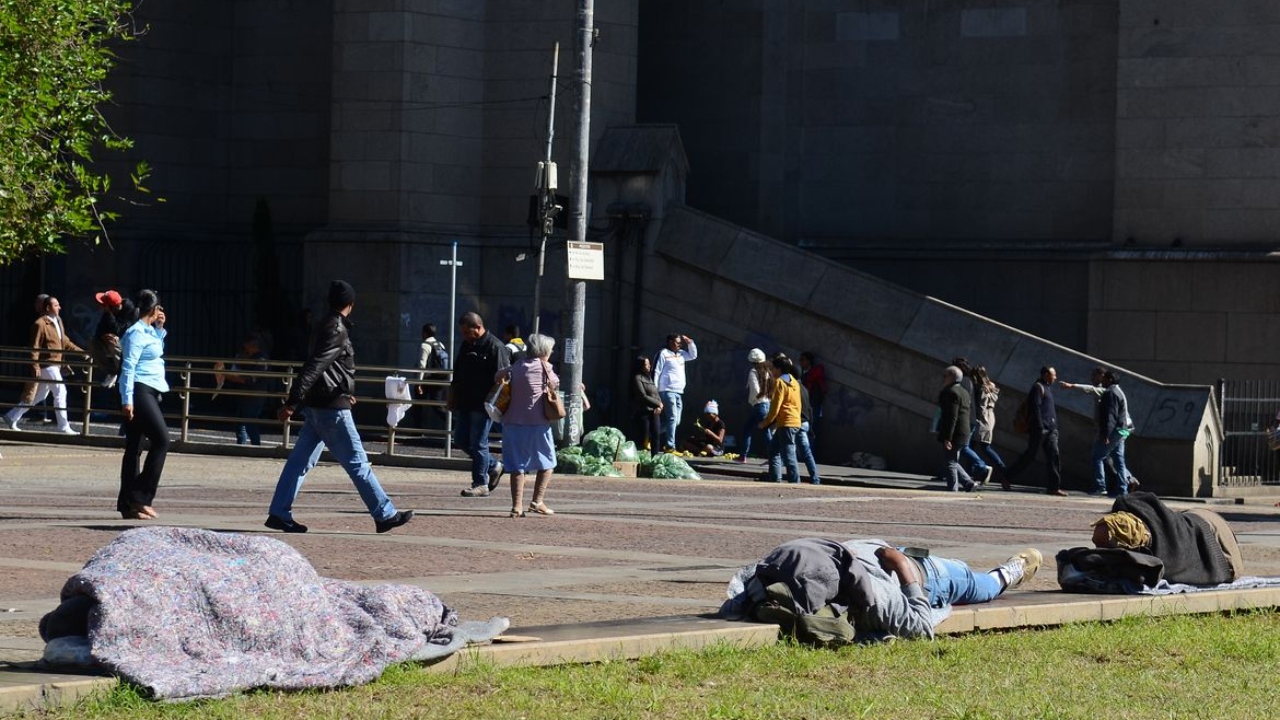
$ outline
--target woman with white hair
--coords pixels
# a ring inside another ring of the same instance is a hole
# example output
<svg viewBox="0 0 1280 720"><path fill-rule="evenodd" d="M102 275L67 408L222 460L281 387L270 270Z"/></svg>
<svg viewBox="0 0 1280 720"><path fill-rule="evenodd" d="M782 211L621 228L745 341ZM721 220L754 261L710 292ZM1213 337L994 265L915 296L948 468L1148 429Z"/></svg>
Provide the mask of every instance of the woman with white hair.
<svg viewBox="0 0 1280 720"><path fill-rule="evenodd" d="M555 514L543 501L556 461L551 422L546 413L547 393L559 388L559 379L547 361L554 348L555 339L534 333L525 340L525 354L509 367L498 371L494 381L509 377L511 388L511 403L503 415L502 460L511 477L512 518L524 517L523 495L526 473L536 473L535 487L528 512L546 515Z"/></svg>

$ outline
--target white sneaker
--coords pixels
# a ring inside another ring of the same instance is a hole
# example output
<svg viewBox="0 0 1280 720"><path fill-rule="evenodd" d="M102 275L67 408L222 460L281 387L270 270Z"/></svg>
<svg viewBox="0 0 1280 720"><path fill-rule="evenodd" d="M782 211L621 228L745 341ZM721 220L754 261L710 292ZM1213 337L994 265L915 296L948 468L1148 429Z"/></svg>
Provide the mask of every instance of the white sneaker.
<svg viewBox="0 0 1280 720"><path fill-rule="evenodd" d="M1034 578L1043 561L1041 552L1034 548L1027 548L1007 560L994 570L1005 580L1005 590L1013 589Z"/></svg>
<svg viewBox="0 0 1280 720"><path fill-rule="evenodd" d="M9 430L16 432L21 432L21 429L18 425L18 420L14 419L11 419L7 416L5 416L4 421Z"/></svg>
<svg viewBox="0 0 1280 720"><path fill-rule="evenodd" d="M67 434L71 435L78 434L74 428L67 426L56 431L62 434Z"/></svg>

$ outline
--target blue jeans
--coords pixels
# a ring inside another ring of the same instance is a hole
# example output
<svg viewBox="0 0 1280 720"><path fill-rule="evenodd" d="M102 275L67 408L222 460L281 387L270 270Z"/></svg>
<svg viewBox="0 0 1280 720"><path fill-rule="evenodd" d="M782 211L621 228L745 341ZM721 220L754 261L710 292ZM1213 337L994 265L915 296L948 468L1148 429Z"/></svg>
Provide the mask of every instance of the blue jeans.
<svg viewBox="0 0 1280 720"><path fill-rule="evenodd" d="M993 465L1004 470L1006 466L1002 458L990 443L980 441L974 442L971 440L970 446L976 445L980 453L986 456L989 461L989 465Z"/></svg>
<svg viewBox="0 0 1280 720"><path fill-rule="evenodd" d="M758 433L763 433L766 451L772 438L772 433L770 429L761 430L758 425L767 417L770 407L770 401L766 400L750 406L749 414L742 432L743 441L741 455L744 460L749 456L754 438Z"/></svg>
<svg viewBox="0 0 1280 720"><path fill-rule="evenodd" d="M964 446L960 450L962 456L970 461L972 469L980 473L985 473L986 469L988 465L976 451L971 447L970 440L972 436L972 430L968 438L966 437Z"/></svg>
<svg viewBox="0 0 1280 720"><path fill-rule="evenodd" d="M1109 443L1104 444L1100 438L1095 438L1092 457L1094 468L1094 480L1092 492L1107 492L1105 469L1106 458L1111 457L1118 480L1117 494L1123 495L1128 493L1128 474L1125 458L1125 438L1116 433L1112 433Z"/></svg>
<svg viewBox="0 0 1280 720"><path fill-rule="evenodd" d="M663 390L660 394L663 403L662 418L662 443L663 449L676 448L676 433L681 420L682 410L682 394L677 392Z"/></svg>
<svg viewBox="0 0 1280 720"><path fill-rule="evenodd" d="M304 423L280 476L269 510L270 514L285 520L292 520L292 506L308 473L317 463L322 451L326 446L348 474L374 520L385 521L395 515L396 509L373 473L349 409L305 408L302 412Z"/></svg>
<svg viewBox="0 0 1280 720"><path fill-rule="evenodd" d="M944 455L945 461L944 476L948 490L969 490L974 486L974 482L960 463L961 448L954 447L950 450L946 450L944 445Z"/></svg>
<svg viewBox="0 0 1280 720"><path fill-rule="evenodd" d="M924 589L933 607L940 607L947 604L958 605L973 604L989 602L999 596L1003 590L1002 581L989 573L975 573L962 561L930 556L922 560L927 572Z"/></svg>
<svg viewBox="0 0 1280 720"><path fill-rule="evenodd" d="M808 471L811 484L821 484L821 480L815 460L811 448L809 434L809 422L802 422L800 430L797 434L796 443L797 449L796 451L800 461L804 463Z"/></svg>
<svg viewBox="0 0 1280 720"><path fill-rule="evenodd" d="M236 397L236 414L239 419L254 420L260 418L265 405L265 399L258 397ZM256 422L247 422L237 425L237 444L244 444L261 445L260 429Z"/></svg>
<svg viewBox="0 0 1280 720"><path fill-rule="evenodd" d="M489 437L493 423L487 412L480 411L458 411L454 413L454 443L471 458L471 487L487 486L489 469L496 464L489 451Z"/></svg>
<svg viewBox="0 0 1280 720"><path fill-rule="evenodd" d="M787 471L787 480L791 483L799 483L799 475L796 453L797 436L800 432L800 428L792 427L774 428L771 444L771 452L769 462L770 479L775 482L782 482L782 470L784 463Z"/></svg>

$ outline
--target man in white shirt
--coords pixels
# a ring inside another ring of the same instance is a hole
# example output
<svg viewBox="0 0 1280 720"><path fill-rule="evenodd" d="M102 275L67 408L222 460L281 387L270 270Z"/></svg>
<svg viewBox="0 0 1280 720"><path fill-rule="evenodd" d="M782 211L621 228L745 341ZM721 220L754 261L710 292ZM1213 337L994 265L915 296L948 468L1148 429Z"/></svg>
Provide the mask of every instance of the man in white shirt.
<svg viewBox="0 0 1280 720"><path fill-rule="evenodd" d="M661 426L662 450L670 450L676 448L676 435L682 412L682 397L686 384L685 362L697 359L697 346L688 335L672 334L667 337L667 347L658 353L654 363L654 379L663 403Z"/></svg>

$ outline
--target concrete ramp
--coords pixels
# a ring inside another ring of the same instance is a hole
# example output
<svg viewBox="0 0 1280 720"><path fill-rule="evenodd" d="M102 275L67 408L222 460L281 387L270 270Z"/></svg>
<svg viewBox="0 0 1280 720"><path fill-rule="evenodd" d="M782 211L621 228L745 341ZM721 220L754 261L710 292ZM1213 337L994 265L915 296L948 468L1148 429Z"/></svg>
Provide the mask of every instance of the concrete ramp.
<svg viewBox="0 0 1280 720"><path fill-rule="evenodd" d="M925 295L919 294L684 206L669 205L653 240L653 264L642 300L650 333L665 336L666 328L684 328L699 342L700 358L686 367L691 380L685 398L687 419L708 398L717 398L731 434L738 434L746 417L746 351L755 346L796 356L805 349L816 353L832 387L817 434L819 457L828 463L845 463L855 450L885 457L894 471L932 473L941 465L941 452L929 431L944 366L957 355L984 366L1002 389L998 415L997 447L1009 463L1025 448L1025 438L1012 432L1012 418L1043 364L1057 367L1060 379L1087 383L1093 366L1107 363ZM1215 479L1221 431L1211 387L1165 384L1126 372L1122 382L1138 429L1127 447L1132 469L1147 488L1164 495L1204 497L1222 494ZM1085 489L1092 473L1089 456L1093 435L1093 396L1056 389L1062 428L1063 467L1067 488ZM1034 467L1021 481L1037 483L1041 475Z"/></svg>

